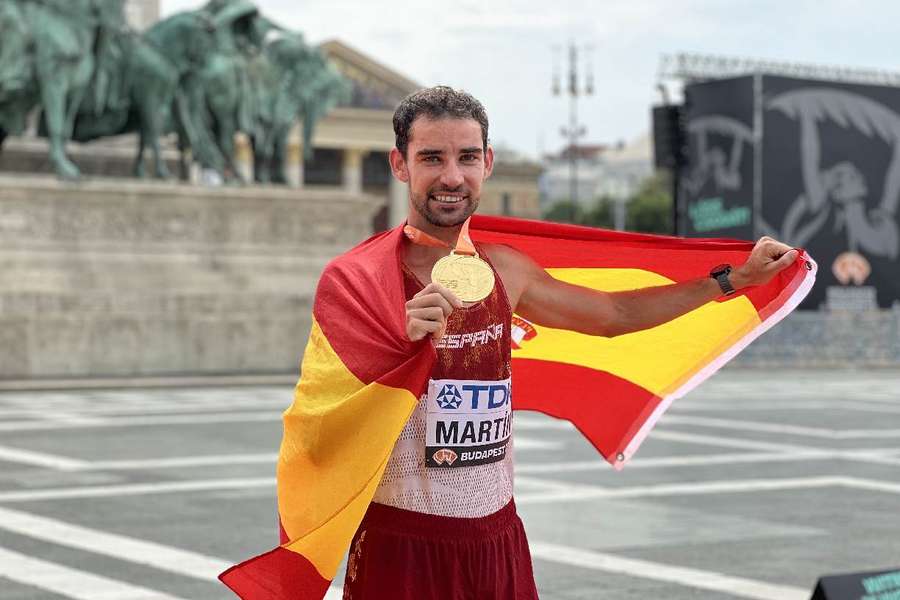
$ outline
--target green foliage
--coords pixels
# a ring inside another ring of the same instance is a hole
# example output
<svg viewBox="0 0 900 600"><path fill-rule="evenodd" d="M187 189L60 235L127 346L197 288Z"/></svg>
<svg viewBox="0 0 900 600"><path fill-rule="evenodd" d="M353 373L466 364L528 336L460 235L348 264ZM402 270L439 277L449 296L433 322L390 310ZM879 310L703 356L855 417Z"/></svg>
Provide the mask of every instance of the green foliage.
<svg viewBox="0 0 900 600"><path fill-rule="evenodd" d="M641 185L634 197L628 202L627 209L626 230L649 233L673 234L671 185L668 175L658 174L647 178Z"/></svg>
<svg viewBox="0 0 900 600"><path fill-rule="evenodd" d="M591 207L586 209L580 204L574 204L568 200L555 203L544 213L543 218L548 221L577 224L605 228L613 228L613 214L612 201L603 197L594 203Z"/></svg>
<svg viewBox="0 0 900 600"><path fill-rule="evenodd" d="M560 201L552 205L543 215L544 220L562 223L580 223L583 216L583 210L580 205L574 204L570 201Z"/></svg>
<svg viewBox="0 0 900 600"><path fill-rule="evenodd" d="M672 217L672 204L670 179L668 173L660 173L651 176L644 180L635 194L627 203L626 230L647 233L673 234ZM544 213L543 218L548 221L567 223L612 229L615 225L615 201L609 198L599 198L589 209L567 200L555 203Z"/></svg>
<svg viewBox="0 0 900 600"><path fill-rule="evenodd" d="M595 227L604 228L614 228L613 200L606 198L601 198L595 202L592 208L585 213L582 224Z"/></svg>

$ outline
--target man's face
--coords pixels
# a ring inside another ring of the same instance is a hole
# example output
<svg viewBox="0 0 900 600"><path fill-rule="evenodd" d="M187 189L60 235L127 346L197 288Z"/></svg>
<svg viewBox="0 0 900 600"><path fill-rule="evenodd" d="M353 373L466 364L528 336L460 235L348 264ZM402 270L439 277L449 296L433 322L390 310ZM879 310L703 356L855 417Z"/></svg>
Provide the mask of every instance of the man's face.
<svg viewBox="0 0 900 600"><path fill-rule="evenodd" d="M402 156L396 148L391 152L391 163L395 176L408 183L411 208L427 222L434 226L449 227L460 225L477 209L483 181L490 175L493 161L493 151L489 146L486 153L483 149L481 125L475 120L449 117L436 119L420 116L413 121L406 157ZM411 210L410 221L417 220Z"/></svg>

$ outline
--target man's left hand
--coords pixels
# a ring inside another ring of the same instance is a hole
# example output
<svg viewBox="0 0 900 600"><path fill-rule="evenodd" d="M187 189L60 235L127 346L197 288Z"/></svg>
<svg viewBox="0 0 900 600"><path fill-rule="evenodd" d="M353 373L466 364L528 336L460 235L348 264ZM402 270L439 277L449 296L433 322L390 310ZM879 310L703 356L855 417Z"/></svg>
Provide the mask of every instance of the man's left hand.
<svg viewBox="0 0 900 600"><path fill-rule="evenodd" d="M763 285L767 283L778 273L792 264L797 258L799 251L770 237L764 236L757 241L747 261L730 274L729 279L733 287L737 289L750 286Z"/></svg>

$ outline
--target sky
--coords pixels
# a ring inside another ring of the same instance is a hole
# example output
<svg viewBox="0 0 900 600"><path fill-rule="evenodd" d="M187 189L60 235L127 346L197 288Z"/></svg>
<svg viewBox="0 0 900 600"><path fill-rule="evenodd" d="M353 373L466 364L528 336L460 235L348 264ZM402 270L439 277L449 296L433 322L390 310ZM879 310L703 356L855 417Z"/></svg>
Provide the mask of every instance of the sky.
<svg viewBox="0 0 900 600"><path fill-rule="evenodd" d="M581 56L590 56L595 94L578 99L579 123L588 129L582 143L625 143L646 133L650 127L650 107L662 98L656 88L660 56L684 52L872 69L900 70L900 46L897 41L900 3L877 0L769 1L708 0L665 2L658 0L457 0L443 2L356 0L256 0L262 12L275 21L301 32L313 43L336 38L422 85L444 84L467 90L481 100L489 112L491 141L532 157L559 150L566 143L559 130L569 122L569 98L551 94L554 62L564 70L563 49L571 43L586 47ZM202 0L162 0L162 16L202 6ZM582 80L587 65L582 61Z"/></svg>

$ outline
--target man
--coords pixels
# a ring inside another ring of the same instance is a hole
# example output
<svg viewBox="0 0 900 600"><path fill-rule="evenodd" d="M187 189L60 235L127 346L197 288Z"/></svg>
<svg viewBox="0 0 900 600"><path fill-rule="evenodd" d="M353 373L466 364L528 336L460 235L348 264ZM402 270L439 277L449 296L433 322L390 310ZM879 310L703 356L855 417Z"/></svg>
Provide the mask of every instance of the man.
<svg viewBox="0 0 900 600"><path fill-rule="evenodd" d="M428 387L399 436L371 504L351 544L344 599L537 599L527 542L513 503L512 428L510 401L510 325L513 312L538 325L610 337L655 327L735 290L765 283L795 260L799 252L769 238L760 239L746 263L734 269L716 269L713 275L671 285L607 294L556 280L529 258L506 245L473 245L468 242L467 220L478 208L482 184L492 173L494 154L488 143L488 119L483 107L472 95L437 86L406 97L394 114L396 145L389 157L394 176L409 185L408 239L401 252L406 298L406 336L414 342L430 336L438 354ZM496 281L483 299L467 303L432 278L435 266L451 250L485 260ZM464 452L434 450L452 442Z"/></svg>

